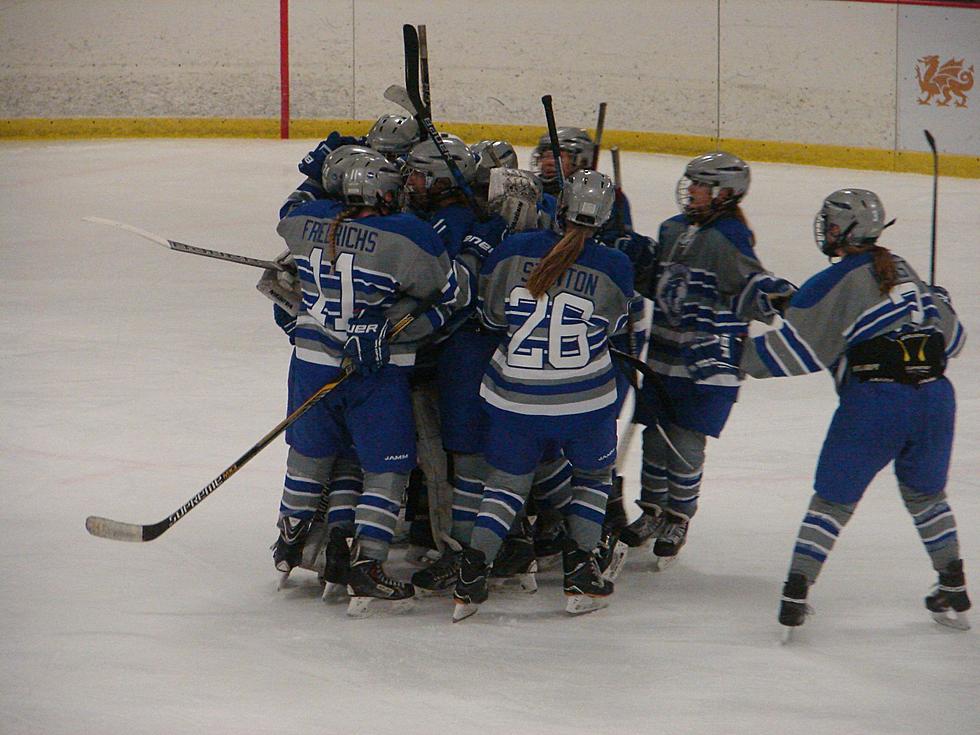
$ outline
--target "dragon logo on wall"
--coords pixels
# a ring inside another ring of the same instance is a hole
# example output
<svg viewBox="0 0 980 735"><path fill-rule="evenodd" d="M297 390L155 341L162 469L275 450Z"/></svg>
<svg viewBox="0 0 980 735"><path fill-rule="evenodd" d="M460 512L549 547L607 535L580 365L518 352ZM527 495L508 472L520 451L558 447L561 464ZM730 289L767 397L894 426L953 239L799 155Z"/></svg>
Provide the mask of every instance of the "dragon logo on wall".
<svg viewBox="0 0 980 735"><path fill-rule="evenodd" d="M942 97L934 103L938 106L947 106L953 97L957 98L953 104L957 107L967 108L967 92L972 89L974 82L974 65L964 68L964 59L957 60L953 57L940 65L938 55L927 55L917 60L916 71L917 80L924 97L917 99L918 105L930 105L934 97Z"/></svg>

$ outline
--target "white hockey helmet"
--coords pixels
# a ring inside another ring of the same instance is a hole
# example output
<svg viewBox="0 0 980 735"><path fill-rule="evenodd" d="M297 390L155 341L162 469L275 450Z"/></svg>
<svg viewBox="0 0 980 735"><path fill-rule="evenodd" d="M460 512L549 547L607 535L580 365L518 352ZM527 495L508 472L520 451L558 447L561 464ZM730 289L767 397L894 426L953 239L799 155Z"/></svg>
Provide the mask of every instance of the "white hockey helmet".
<svg viewBox="0 0 980 735"><path fill-rule="evenodd" d="M391 209L397 200L402 181L400 169L381 155L360 154L353 157L347 167L342 179L342 195L345 203L352 206L375 206L382 202ZM392 199L385 198L389 192L393 194Z"/></svg>
<svg viewBox="0 0 980 735"><path fill-rule="evenodd" d="M560 151L571 154L571 170L564 172L566 177L578 170L591 166L596 144L585 130L573 127L560 127L556 132ZM551 140L549 134L540 136L538 144L532 154L530 166L533 172L541 178L540 157L545 153L551 154ZM542 177L543 181L548 182L555 181L554 177Z"/></svg>
<svg viewBox="0 0 980 735"><path fill-rule="evenodd" d="M342 193L342 183L344 175L356 156L367 154L379 158L383 158L382 154L366 146L354 145L343 145L333 150L325 157L321 171L321 184L327 195L339 197Z"/></svg>
<svg viewBox="0 0 980 735"><path fill-rule="evenodd" d="M436 179L448 179L453 189L457 186L449 165L440 153L434 141L428 139L413 145L404 163L404 172L418 171L425 174L427 190ZM459 137L448 133L439 133L440 137L450 157L456 165L467 183L472 183L476 172L476 160L469 148Z"/></svg>
<svg viewBox="0 0 980 735"><path fill-rule="evenodd" d="M476 160L475 183L487 185L489 182L491 169L500 167L511 169L518 169L518 157L512 144L506 141L498 140L483 140L469 147Z"/></svg>
<svg viewBox="0 0 980 735"><path fill-rule="evenodd" d="M599 228L610 218L615 201L615 188L611 179L602 173L583 168L565 179L558 210L567 222L572 222L588 227Z"/></svg>
<svg viewBox="0 0 980 735"><path fill-rule="evenodd" d="M400 114L385 114L378 119L366 136L366 144L371 148L391 158L402 156L408 153L412 146L420 140L420 128L414 117Z"/></svg>
<svg viewBox="0 0 980 735"><path fill-rule="evenodd" d="M676 189L676 199L682 212L690 216L704 215L708 212L693 209L689 188L692 183L711 186L711 203L708 211L712 213L735 207L748 191L750 180L750 168L741 158L727 152L719 151L696 157L687 164L684 174L678 181ZM726 189L728 193L722 196Z"/></svg>

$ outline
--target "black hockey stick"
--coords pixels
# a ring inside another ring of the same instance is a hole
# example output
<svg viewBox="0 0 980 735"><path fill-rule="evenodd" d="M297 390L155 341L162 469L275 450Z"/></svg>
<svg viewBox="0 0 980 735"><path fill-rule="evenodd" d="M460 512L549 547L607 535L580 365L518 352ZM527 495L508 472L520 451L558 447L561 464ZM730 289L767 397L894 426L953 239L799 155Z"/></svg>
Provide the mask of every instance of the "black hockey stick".
<svg viewBox="0 0 980 735"><path fill-rule="evenodd" d="M419 64L421 87L421 99L424 109L425 114L431 121L432 113L430 90L429 65L426 26L423 24L417 26L417 30L419 54L418 60Z"/></svg>
<svg viewBox="0 0 980 735"><path fill-rule="evenodd" d="M554 112L552 96L550 94L542 96L541 101L545 112L552 154L555 164L559 195L564 191L564 174Z"/></svg>
<svg viewBox="0 0 980 735"><path fill-rule="evenodd" d="M202 248L174 241L121 222L92 216L85 216L82 221L111 226L125 230L175 251L198 255L260 268L284 271L289 270L280 263L224 252Z"/></svg>
<svg viewBox="0 0 980 735"><path fill-rule="evenodd" d="M597 170L601 146L601 142L603 135L607 103L602 101L599 105L597 122L595 132L593 157L591 163L591 170Z"/></svg>
<svg viewBox="0 0 980 735"><path fill-rule="evenodd" d="M147 525L128 523L97 516L88 516L85 523L87 531L95 536L112 540L132 542L145 542L154 540L168 530L253 458L289 427L357 370L348 362L343 367L339 377L319 389L234 462L182 506L163 520ZM389 340L393 338L407 327L419 316L429 309L440 299L441 295L426 301L401 319L392 327Z"/></svg>
<svg viewBox="0 0 980 735"><path fill-rule="evenodd" d="M936 250L937 244L937 216L938 194L938 179L939 175L938 164L938 153L936 143L934 137L928 130L923 130L924 134L932 153L933 163L933 189L932 212L931 244L930 257L930 285L935 285Z"/></svg>
<svg viewBox="0 0 980 735"><path fill-rule="evenodd" d="M620 151L617 146L613 146L610 151L612 155L614 188L617 202L619 204L622 197L622 179L621 172ZM615 209L615 225L618 232L625 232L623 217L623 206L617 206Z"/></svg>

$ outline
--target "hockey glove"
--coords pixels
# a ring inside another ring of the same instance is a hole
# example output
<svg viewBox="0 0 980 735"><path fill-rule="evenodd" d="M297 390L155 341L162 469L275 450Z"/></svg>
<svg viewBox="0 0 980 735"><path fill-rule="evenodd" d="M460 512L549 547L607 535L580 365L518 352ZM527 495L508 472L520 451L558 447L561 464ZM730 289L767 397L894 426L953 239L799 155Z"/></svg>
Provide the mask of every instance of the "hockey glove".
<svg viewBox="0 0 980 735"><path fill-rule="evenodd" d="M322 141L302 159L298 166L299 171L315 181L320 181L322 174L323 161L330 152L343 145L361 144L361 140L350 136L343 136L337 131L333 131L326 139Z"/></svg>
<svg viewBox="0 0 980 735"><path fill-rule="evenodd" d="M636 269L645 265L651 258L654 245L652 239L634 232L629 232L619 237L612 242L612 246L616 249L624 253L629 259Z"/></svg>
<svg viewBox="0 0 980 735"><path fill-rule="evenodd" d="M344 348L344 353L351 361L355 369L370 374L378 371L390 361L390 348L388 342L388 336L391 326L383 311L379 309L364 309L350 321L347 332L348 336Z"/></svg>
<svg viewBox="0 0 980 735"><path fill-rule="evenodd" d="M730 335L714 335L697 340L684 347L683 352L687 368L693 379L697 382L705 382L718 376L733 376L737 379L740 375L739 365L742 345L740 340Z"/></svg>
<svg viewBox="0 0 980 735"><path fill-rule="evenodd" d="M296 273L296 267L288 250L276 258L276 262L284 266L287 270L265 269L256 286L257 290L271 300L279 307L295 318L302 306L302 291L300 281Z"/></svg>
<svg viewBox="0 0 980 735"><path fill-rule="evenodd" d="M795 285L784 279L776 277L766 273L758 273L750 279L739 296L736 311L743 318L747 321L753 319L764 321L771 321L776 314L782 314L798 289Z"/></svg>
<svg viewBox="0 0 980 735"><path fill-rule="evenodd" d="M506 221L508 232L519 232L536 228L538 224L537 205L542 196L543 188L537 177L526 171L498 167L490 170L490 182L488 192L488 211L499 215Z"/></svg>

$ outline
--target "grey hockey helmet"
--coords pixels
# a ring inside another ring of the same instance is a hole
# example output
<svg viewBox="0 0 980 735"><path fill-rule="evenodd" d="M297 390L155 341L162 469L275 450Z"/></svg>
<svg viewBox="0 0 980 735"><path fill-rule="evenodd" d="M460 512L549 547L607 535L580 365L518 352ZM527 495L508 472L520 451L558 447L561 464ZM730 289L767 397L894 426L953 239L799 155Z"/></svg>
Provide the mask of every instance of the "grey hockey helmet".
<svg viewBox="0 0 980 735"><path fill-rule="evenodd" d="M342 195L345 203L352 206L374 206L385 199L390 191L394 196L390 202L385 202L390 207L395 202L401 186L401 174L398 166L379 155L360 154L353 157L347 167L342 179Z"/></svg>
<svg viewBox="0 0 980 735"><path fill-rule="evenodd" d="M342 192L342 183L345 172L352 162L355 156L367 154L377 158L383 158L382 154L366 146L354 145L343 145L333 150L325 157L321 172L321 185L328 196L340 196Z"/></svg>
<svg viewBox="0 0 980 735"><path fill-rule="evenodd" d="M513 145L506 141L498 140L484 140L470 146L470 150L476 159L476 165L475 182L483 184L489 183L491 169L500 167L512 169L518 169L518 158Z"/></svg>
<svg viewBox="0 0 980 735"><path fill-rule="evenodd" d="M615 188L611 179L602 173L583 168L566 178L559 206L559 213L563 215L566 222L572 222L588 227L599 228L607 221L612 212L615 201Z"/></svg>
<svg viewBox="0 0 980 735"><path fill-rule="evenodd" d="M837 249L846 245L860 245L874 242L889 223L885 224L885 212L879 197L872 191L861 189L842 189L834 192L825 198L814 220L814 236L818 247L824 255L833 256Z"/></svg>
<svg viewBox="0 0 980 735"><path fill-rule="evenodd" d="M426 189L437 179L444 178L452 182L452 187L456 186L451 169L440 153L434 141L429 139L413 145L404 163L404 172L418 171L426 175ZM461 139L454 135L440 132L440 137L450 157L455 163L467 183L472 183L476 172L476 160L469 148Z"/></svg>
<svg viewBox="0 0 980 735"><path fill-rule="evenodd" d="M696 157L687 164L684 175L679 179L676 190L676 198L682 212L689 215L704 215L706 211L692 206L689 188L692 183L711 186L711 203L708 211L715 212L736 206L748 190L750 181L750 170L746 162L734 155L723 151L718 151ZM724 197L719 197L726 188L731 193Z"/></svg>
<svg viewBox="0 0 980 735"><path fill-rule="evenodd" d="M414 144L420 140L420 131L418 123L414 117L398 114L385 114L378 119L366 136L366 144L373 149L389 157L398 157L407 154Z"/></svg>
<svg viewBox="0 0 980 735"><path fill-rule="evenodd" d="M561 127L556 130L560 151L571 154L571 171L564 171L566 177L578 170L591 166L595 148L595 143L585 130L573 127ZM531 159L531 167L534 172L541 176L539 161L542 154L551 152L551 140L549 135L545 134L540 137ZM541 177L547 181L554 178Z"/></svg>

